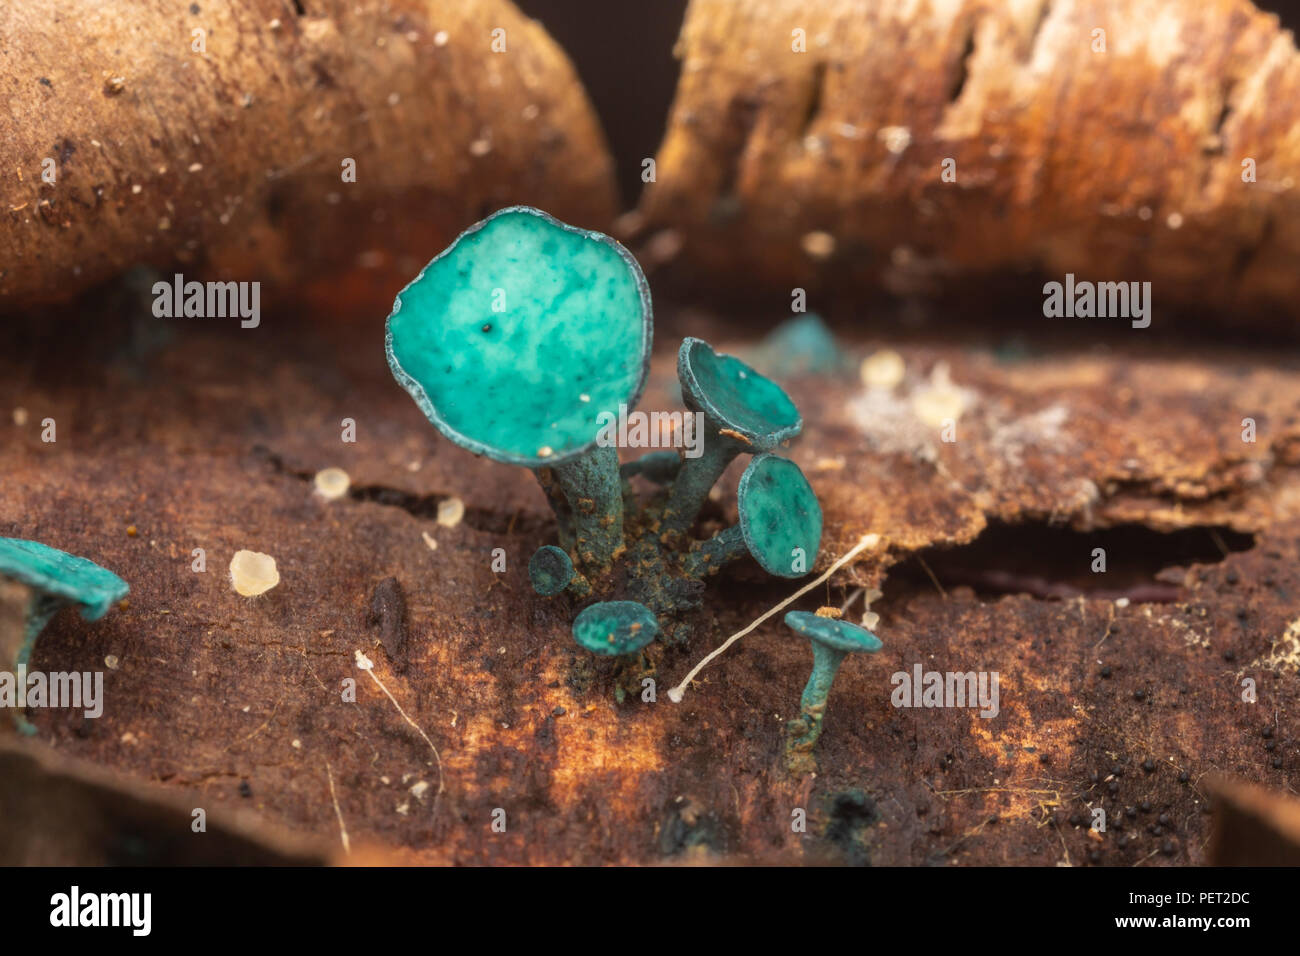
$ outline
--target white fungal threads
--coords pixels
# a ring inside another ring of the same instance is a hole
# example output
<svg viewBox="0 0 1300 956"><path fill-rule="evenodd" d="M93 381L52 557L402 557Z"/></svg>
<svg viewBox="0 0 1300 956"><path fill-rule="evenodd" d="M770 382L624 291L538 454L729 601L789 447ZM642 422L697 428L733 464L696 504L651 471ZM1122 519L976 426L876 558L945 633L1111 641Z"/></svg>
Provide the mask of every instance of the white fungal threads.
<svg viewBox="0 0 1300 956"><path fill-rule="evenodd" d="M439 502L437 509L437 522L444 527L454 527L459 524L465 514L465 506L463 500L454 496Z"/></svg>
<svg viewBox="0 0 1300 956"><path fill-rule="evenodd" d="M896 156L904 152L913 140L909 127L897 126L885 126L878 131L877 137L890 153Z"/></svg>
<svg viewBox="0 0 1300 956"><path fill-rule="evenodd" d="M680 683L668 691L668 697L674 703L681 703L685 690L702 669L728 649L736 641L759 626L763 622L826 581L838 570L863 551L876 546L880 540L880 534L872 533L863 536L856 545L838 559L820 576L731 636L721 645L700 661L683 679Z"/></svg>
<svg viewBox="0 0 1300 956"><path fill-rule="evenodd" d="M436 799L445 791L440 753L423 729L410 718L388 689L374 672L374 663L358 648L354 653L354 659L357 667L367 673L371 679L388 698L401 716L427 743L434 755L439 779L438 787L435 797L434 811L437 807Z"/></svg>
<svg viewBox="0 0 1300 956"><path fill-rule="evenodd" d="M345 854L350 854L350 842L338 800L330 766L327 760L326 763L327 775L332 801L339 824L341 841Z"/></svg>
<svg viewBox="0 0 1300 956"><path fill-rule="evenodd" d="M230 578L234 590L242 596L251 597L260 595L277 586L281 581L274 558L266 554L247 550L239 550L230 561Z"/></svg>
<svg viewBox="0 0 1300 956"><path fill-rule="evenodd" d="M343 469L335 467L329 467L317 472L314 479L315 494L327 501L337 500L347 494L350 486L350 477Z"/></svg>

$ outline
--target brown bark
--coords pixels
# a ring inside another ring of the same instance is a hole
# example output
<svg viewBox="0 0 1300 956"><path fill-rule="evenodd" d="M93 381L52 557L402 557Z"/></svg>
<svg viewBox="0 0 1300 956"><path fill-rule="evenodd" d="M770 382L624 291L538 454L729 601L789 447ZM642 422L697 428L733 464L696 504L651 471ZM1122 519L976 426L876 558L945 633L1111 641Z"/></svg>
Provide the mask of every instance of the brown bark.
<svg viewBox="0 0 1300 956"><path fill-rule="evenodd" d="M0 126L0 309L71 294L138 262L209 278L252 280L326 279L311 291L313 303L337 308L342 294L385 300L460 230L490 209L518 201L538 203L564 218L594 227L608 221L614 207L610 160L589 103L566 57L540 25L523 17L507 0L466 3L435 0L309 0L299 5L271 0L204 3L17 0L0 8L0 89L4 89ZM343 182L342 164L348 157L356 162L356 182ZM505 53L492 52L493 29L505 30ZM55 183L42 182L43 159L54 159ZM205 52L194 52L193 29L204 30Z"/></svg>
<svg viewBox="0 0 1300 956"><path fill-rule="evenodd" d="M1290 321L1300 307L1300 141L1293 110L1300 93L1300 61L1291 34L1245 0L1181 3L1174 0L1088 0L1072 4L980 2L928 3L771 0L693 0L678 44L683 76L642 211L651 229L673 229L683 241L678 260L685 275L741 285L865 288L882 283L899 292L933 291L943 279L1034 268L1059 281L1067 271L1095 281L1150 280L1158 304L1235 308L1234 321ZM1245 159L1255 161L1256 183L1242 182ZM791 51L796 28L806 35L806 53ZM955 162L955 183L942 180L944 160ZM1105 30L1105 52L1094 51L1094 29Z"/></svg>
<svg viewBox="0 0 1300 956"><path fill-rule="evenodd" d="M319 865L329 860L330 847L289 833L264 821L252 810L211 807L160 787L129 780L116 773L59 754L37 744L0 740L0 865L162 866Z"/></svg>
<svg viewBox="0 0 1300 956"><path fill-rule="evenodd" d="M342 827L354 852L369 844L401 862L626 863L725 858L893 863L1082 863L1202 863L1210 828L1200 776L1214 768L1284 788L1296 770L1300 562L1300 421L1300 375L1262 354L1056 355L1011 364L965 346L898 345L907 375L887 396L868 396L853 371L786 382L807 423L791 449L824 504L823 566L866 530L882 534L882 545L798 606L841 602L855 584L879 584L882 653L845 662L832 693L814 779L786 771L781 726L794 714L811 659L807 648L772 620L712 664L678 706L665 693L707 650L796 589L741 562L711 579L689 648L652 646L658 701L614 703L614 668L579 651L568 630L578 604L535 596L526 577L528 557L556 534L543 494L527 471L475 458L440 439L389 374L371 328L276 322L249 333L196 324L158 351L104 362L104 344L123 335L88 318L56 355L0 327L0 410L27 408L26 425L5 425L0 535L34 537L98 561L130 582L129 605L92 624L65 610L37 642L33 668L105 672L104 717L34 708L39 743L210 811L248 808L342 853ZM901 709L891 706L891 675L920 663L943 671L999 671L1002 710L988 721L967 708ZM1138 524L1140 548L1111 547L1108 575L1090 575L1087 548L1037 547L1036 532ZM917 394L941 359L967 397L951 444L915 415ZM276 557L282 583L256 600L232 591L225 567L241 547ZM660 308L661 335L644 409L675 408L672 311ZM390 659L375 589L404 594L409 634ZM312 495L313 472L333 464L350 472L352 494L329 504ZM1160 560L1162 531L1198 534L1200 557ZM989 538L997 521L1015 526L1003 549L966 558L949 546ZM1059 600L1038 580L1063 561L1081 591ZM465 500L465 519L453 529L436 523L437 503L452 494ZM725 487L702 532L734 521L733 492ZM1212 530L1256 536L1248 550L1218 551ZM419 731L355 662L359 649ZM1149 564L1120 604L1123 563ZM1083 823L1099 805L1111 824L1099 842ZM1154 808L1119 830L1113 823L1144 800ZM1257 417L1259 441L1242 444L1239 421ZM357 444L339 442L342 417L357 421ZM40 420L58 421L58 442L42 443ZM807 834L791 832L793 809L808 810ZM1244 678L1256 681L1258 703L1240 701ZM192 571L194 547L206 549L207 572ZM1175 822L1158 837L1148 830L1162 813ZM506 549L507 572L493 571L493 549ZM497 807L508 815L504 834L490 828ZM858 359L865 343L849 339L842 351Z"/></svg>
<svg viewBox="0 0 1300 956"><path fill-rule="evenodd" d="M1244 782L1225 775L1219 775L1206 782L1217 804L1216 820L1209 850L1209 861L1216 866L1300 866L1300 803L1292 795Z"/></svg>

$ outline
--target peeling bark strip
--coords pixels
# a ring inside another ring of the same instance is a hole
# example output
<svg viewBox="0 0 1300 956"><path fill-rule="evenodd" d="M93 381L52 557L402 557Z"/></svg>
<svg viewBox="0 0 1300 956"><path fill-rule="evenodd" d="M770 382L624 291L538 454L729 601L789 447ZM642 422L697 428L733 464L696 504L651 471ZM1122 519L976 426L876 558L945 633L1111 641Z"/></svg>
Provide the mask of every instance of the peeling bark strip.
<svg viewBox="0 0 1300 956"><path fill-rule="evenodd" d="M1291 35L1245 0L1083 0L1077 3L1000 4L968 0L948 3L770 0L693 0L678 44L683 76L642 209L651 232L671 226L686 241L679 268L749 286L759 276L773 286L913 286L936 275L979 274L1033 265L1050 276L1073 272L1093 281L1151 280L1161 303L1278 310L1294 318L1300 303L1300 143L1294 133L1294 104L1300 94L1300 60ZM737 103L745 103L745 135L737 146ZM947 160L956 180L940 178ZM834 240L800 244L807 236Z"/></svg>
<svg viewBox="0 0 1300 956"><path fill-rule="evenodd" d="M1208 861L1214 866L1300 866L1300 803L1291 796L1246 782L1223 773L1215 773L1206 782L1218 805Z"/></svg>
<svg viewBox="0 0 1300 956"><path fill-rule="evenodd" d="M248 0L192 5L152 0L133 2L14 0L0 5L0 86L5 89L0 132L0 310L70 295L141 261L164 269L176 262L199 279L283 281L329 277L314 297L326 307L340 304L330 291L357 274L375 277L375 298L389 305L394 289L469 223L491 208L535 200L568 221L600 227L615 211L611 163L593 112L568 60L539 24L524 18L508 0L320 0L293 17L293 8L276 0ZM508 53L492 53L492 30L506 30ZM68 24L76 24L76 43L67 42Z"/></svg>
<svg viewBox="0 0 1300 956"><path fill-rule="evenodd" d="M47 747L7 739L0 741L0 866L44 865L55 859L93 866L262 865L316 866L329 862L330 852L319 839L290 831L250 812L212 806L203 812L203 838L177 841L177 834L195 832L195 795L176 795L153 782L142 782L97 765L61 754ZM120 833L130 832L135 839L123 842Z"/></svg>

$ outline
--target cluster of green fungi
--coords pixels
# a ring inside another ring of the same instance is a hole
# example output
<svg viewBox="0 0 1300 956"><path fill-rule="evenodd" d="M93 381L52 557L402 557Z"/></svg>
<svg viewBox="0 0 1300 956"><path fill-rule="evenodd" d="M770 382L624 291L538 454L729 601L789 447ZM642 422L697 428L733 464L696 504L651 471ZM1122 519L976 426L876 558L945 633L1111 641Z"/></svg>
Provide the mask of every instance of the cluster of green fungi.
<svg viewBox="0 0 1300 956"><path fill-rule="evenodd" d="M657 450L620 465L617 449L599 440L603 421L634 408L644 389L651 354L653 311L646 279L632 254L606 235L569 226L529 206L503 209L466 230L399 294L387 323L386 352L394 376L443 435L471 452L533 470L556 516L559 543L541 547L528 564L532 586L545 597L567 592L587 604L572 623L573 639L594 654L634 659L654 639L680 643L689 635L689 617L703 604L704 579L731 561L750 555L765 572L784 578L800 578L812 568L820 547L823 515L815 494L797 464L772 452L801 433L802 417L784 389L735 357L719 354L702 339L686 338L677 357L683 403L703 420L703 435L693 458L676 449ZM738 484L738 523L707 540L693 539L691 532L710 492L733 459L751 456ZM632 482L638 475L654 489L642 501ZM814 740L820 729L820 708L805 730Z"/></svg>

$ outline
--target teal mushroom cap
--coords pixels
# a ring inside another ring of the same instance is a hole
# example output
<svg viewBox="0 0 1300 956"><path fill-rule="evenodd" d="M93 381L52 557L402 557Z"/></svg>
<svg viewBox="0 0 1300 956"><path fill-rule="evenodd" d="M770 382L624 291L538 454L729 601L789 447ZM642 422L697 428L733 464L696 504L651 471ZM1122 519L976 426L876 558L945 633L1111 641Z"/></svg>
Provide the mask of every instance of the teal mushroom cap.
<svg viewBox="0 0 1300 956"><path fill-rule="evenodd" d="M763 454L754 457L740 479L738 491L739 525L746 548L765 571L776 576L791 578L803 576L811 567L819 552L823 521L822 512L815 493L800 469L794 462L771 454ZM802 562L795 560L801 554Z"/></svg>
<svg viewBox="0 0 1300 956"><path fill-rule="evenodd" d="M802 420L798 409L780 386L735 357L718 353L703 339L687 337L679 349L678 374L685 403L694 411L702 411L715 426L737 433L756 451L766 451L801 433Z"/></svg>
<svg viewBox="0 0 1300 956"><path fill-rule="evenodd" d="M779 377L836 373L848 364L845 352L820 316L815 313L806 313L786 320L766 336L758 347L750 351L749 356L752 363L767 374Z"/></svg>
<svg viewBox="0 0 1300 956"><path fill-rule="evenodd" d="M678 376L685 404L693 411L701 413L707 426L698 458L687 458L673 483L662 521L663 532L670 538L678 538L690 528L711 490L735 456L765 452L798 435L803 423L797 408L781 387L735 357L717 353L706 341L689 337L684 340L678 354Z"/></svg>
<svg viewBox="0 0 1300 956"><path fill-rule="evenodd" d="M656 617L647 607L635 601L609 601L594 604L584 609L573 622L572 630L576 643L592 653L609 656L615 656L633 653L648 645L658 633L659 627Z"/></svg>
<svg viewBox="0 0 1300 956"><path fill-rule="evenodd" d="M528 570L530 581L535 591L542 596L552 596L564 590L575 577L575 569L569 554L554 545L547 545L538 549L530 559Z"/></svg>
<svg viewBox="0 0 1300 956"><path fill-rule="evenodd" d="M114 573L91 561L34 541L12 538L0 538L0 576L14 580L32 589L42 599L63 604L77 605L83 618L91 622L100 618L115 604L129 593L129 585Z"/></svg>
<svg viewBox="0 0 1300 956"><path fill-rule="evenodd" d="M727 563L750 554L768 574L794 579L806 574L818 556L823 525L822 511L815 494L801 470L794 462L770 453L754 456L740 479L738 490L739 523L696 545L683 557L681 567L688 575L701 576L711 574Z"/></svg>
<svg viewBox="0 0 1300 956"><path fill-rule="evenodd" d="M626 249L604 234L572 227L531 206L507 207L468 228L399 293L387 322L386 354L394 376L443 435L464 448L502 462L536 468L556 465L582 455L594 447L602 413L618 414L620 404L634 406L645 385L651 348L653 319L649 289L638 263Z"/></svg>
<svg viewBox="0 0 1300 956"><path fill-rule="evenodd" d="M796 610L788 612L784 619L785 624L796 632L831 649L847 653L876 652L882 648L882 642L871 632L846 620L820 616L814 613Z"/></svg>

